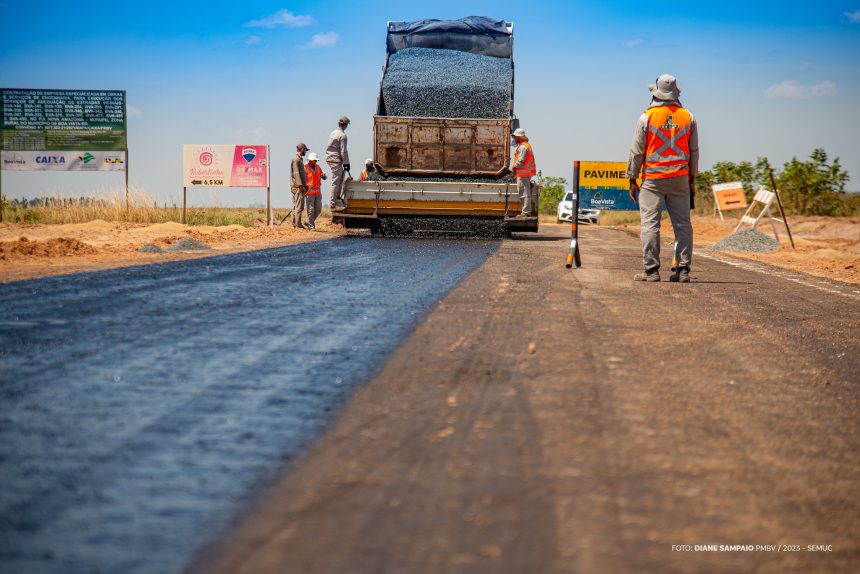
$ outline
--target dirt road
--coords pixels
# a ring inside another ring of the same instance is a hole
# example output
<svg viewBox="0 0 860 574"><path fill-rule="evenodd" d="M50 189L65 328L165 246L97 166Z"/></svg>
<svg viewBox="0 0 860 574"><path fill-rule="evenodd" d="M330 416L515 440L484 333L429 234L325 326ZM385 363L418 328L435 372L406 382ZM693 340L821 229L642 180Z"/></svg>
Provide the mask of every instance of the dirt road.
<svg viewBox="0 0 860 574"><path fill-rule="evenodd" d="M629 280L640 265L637 239L618 230L584 229L584 268L573 272L563 269L564 229L549 227L537 240L506 242L437 306L371 382L359 390L338 422L227 539L214 543L193 569L222 573L588 573L857 572L860 568L860 300L859 289L744 262L697 257L691 284L641 284ZM696 545L716 545L716 551L696 551ZM774 545L774 550L749 549L757 545Z"/></svg>

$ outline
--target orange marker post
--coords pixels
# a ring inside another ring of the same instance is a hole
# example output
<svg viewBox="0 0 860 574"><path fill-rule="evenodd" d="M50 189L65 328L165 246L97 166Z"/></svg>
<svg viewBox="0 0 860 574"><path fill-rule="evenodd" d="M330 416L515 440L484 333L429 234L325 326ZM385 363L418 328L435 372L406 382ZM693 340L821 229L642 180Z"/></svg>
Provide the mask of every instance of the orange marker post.
<svg viewBox="0 0 860 574"><path fill-rule="evenodd" d="M575 263L576 268L581 267L581 260L578 239L578 213L579 201L580 161L574 161L573 181L572 212L571 216L572 220L571 225L571 242L567 253L566 268L571 269Z"/></svg>

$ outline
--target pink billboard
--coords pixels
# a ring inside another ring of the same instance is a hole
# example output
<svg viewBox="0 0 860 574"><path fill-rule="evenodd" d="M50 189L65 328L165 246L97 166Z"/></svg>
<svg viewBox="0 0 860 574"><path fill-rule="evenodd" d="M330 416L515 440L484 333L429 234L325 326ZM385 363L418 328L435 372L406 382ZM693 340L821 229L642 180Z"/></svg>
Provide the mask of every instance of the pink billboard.
<svg viewBox="0 0 860 574"><path fill-rule="evenodd" d="M183 160L184 182L186 187L269 187L269 168L268 145L185 145L183 149Z"/></svg>

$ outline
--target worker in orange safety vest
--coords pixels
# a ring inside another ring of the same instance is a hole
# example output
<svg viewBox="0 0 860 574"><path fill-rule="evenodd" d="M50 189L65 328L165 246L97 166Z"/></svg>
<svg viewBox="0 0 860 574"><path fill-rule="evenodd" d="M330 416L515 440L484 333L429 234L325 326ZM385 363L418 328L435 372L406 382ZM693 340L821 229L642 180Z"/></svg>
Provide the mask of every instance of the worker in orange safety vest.
<svg viewBox="0 0 860 574"><path fill-rule="evenodd" d="M536 205L531 179L537 174L534 153L525 132L521 127L514 131L513 136L517 146L514 153L514 159L511 168L516 178L518 194L522 203L522 211L516 218L536 216Z"/></svg>
<svg viewBox="0 0 860 574"><path fill-rule="evenodd" d="M308 157L308 161L305 167L305 171L307 184L306 201L306 208L308 216L307 230L315 230L315 221L322 209L321 189L322 181L328 178L318 164L318 157L316 153L310 153Z"/></svg>
<svg viewBox="0 0 860 574"><path fill-rule="evenodd" d="M679 99L681 90L675 77L664 73L649 87L653 101L637 122L629 155L627 169L631 199L639 204L641 224L640 237L642 243L644 272L634 275L634 281L660 282L660 222L664 203L669 214L675 235L677 264L670 278L670 282L689 282L693 240L690 214L695 191L695 176L698 170L699 152L697 123L690 111L683 107ZM641 188L637 182L641 171L642 178Z"/></svg>
<svg viewBox="0 0 860 574"><path fill-rule="evenodd" d="M368 158L365 162L365 167L361 173L361 177L360 181L365 181L368 179L369 175L373 173L375 168L372 159Z"/></svg>

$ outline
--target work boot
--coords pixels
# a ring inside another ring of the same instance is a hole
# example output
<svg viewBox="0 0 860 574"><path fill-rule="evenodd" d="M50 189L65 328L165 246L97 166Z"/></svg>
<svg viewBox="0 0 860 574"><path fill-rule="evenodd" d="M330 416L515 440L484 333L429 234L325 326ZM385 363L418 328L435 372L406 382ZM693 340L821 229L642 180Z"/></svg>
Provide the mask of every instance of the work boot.
<svg viewBox="0 0 860 574"><path fill-rule="evenodd" d="M689 270L685 267L678 267L672 275L670 276L669 281L674 282L689 283L690 281Z"/></svg>
<svg viewBox="0 0 860 574"><path fill-rule="evenodd" d="M639 273L635 275L633 279L634 281L653 282L660 282L660 278L659 271L655 270L655 271Z"/></svg>

